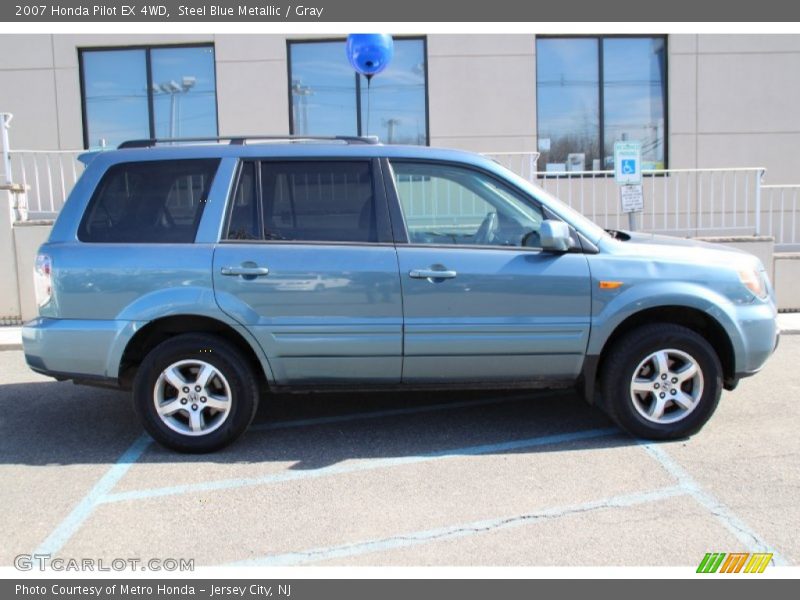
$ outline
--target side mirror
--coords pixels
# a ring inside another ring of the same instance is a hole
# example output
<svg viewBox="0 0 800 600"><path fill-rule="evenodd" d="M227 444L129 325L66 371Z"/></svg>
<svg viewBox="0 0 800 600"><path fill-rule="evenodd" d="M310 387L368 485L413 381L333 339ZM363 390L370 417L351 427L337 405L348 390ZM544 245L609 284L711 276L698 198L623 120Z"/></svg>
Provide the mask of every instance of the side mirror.
<svg viewBox="0 0 800 600"><path fill-rule="evenodd" d="M561 252L566 252L571 248L572 243L569 226L565 223L561 221L547 219L542 221L539 233L542 249L546 251Z"/></svg>

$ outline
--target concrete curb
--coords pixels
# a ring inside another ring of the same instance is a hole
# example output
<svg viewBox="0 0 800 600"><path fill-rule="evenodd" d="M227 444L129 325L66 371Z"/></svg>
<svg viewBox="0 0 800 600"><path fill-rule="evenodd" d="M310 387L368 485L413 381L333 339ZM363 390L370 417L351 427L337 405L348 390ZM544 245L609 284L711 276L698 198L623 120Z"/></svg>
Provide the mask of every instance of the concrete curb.
<svg viewBox="0 0 800 600"><path fill-rule="evenodd" d="M6 326L4 327L0 327L0 351L22 350L21 327L17 326Z"/></svg>
<svg viewBox="0 0 800 600"><path fill-rule="evenodd" d="M800 312L794 312L792 313L780 313L778 316L778 322L780 329L782 335L793 335L800 334Z"/></svg>

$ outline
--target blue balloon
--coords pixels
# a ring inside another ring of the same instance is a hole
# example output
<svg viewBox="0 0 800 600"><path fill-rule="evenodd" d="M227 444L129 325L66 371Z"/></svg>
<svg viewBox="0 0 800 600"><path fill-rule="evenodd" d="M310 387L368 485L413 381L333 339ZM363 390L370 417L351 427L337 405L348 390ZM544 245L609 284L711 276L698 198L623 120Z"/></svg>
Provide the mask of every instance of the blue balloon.
<svg viewBox="0 0 800 600"><path fill-rule="evenodd" d="M350 63L356 71L370 78L384 70L392 60L393 54L393 38L387 34L350 34L347 39L346 50Z"/></svg>

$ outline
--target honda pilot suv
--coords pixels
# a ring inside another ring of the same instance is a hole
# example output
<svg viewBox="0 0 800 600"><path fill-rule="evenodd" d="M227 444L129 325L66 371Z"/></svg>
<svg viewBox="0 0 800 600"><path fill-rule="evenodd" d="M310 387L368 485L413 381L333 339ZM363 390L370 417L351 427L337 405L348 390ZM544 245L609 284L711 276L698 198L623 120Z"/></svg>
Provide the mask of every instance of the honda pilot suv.
<svg viewBox="0 0 800 600"><path fill-rule="evenodd" d="M116 150L84 155L86 167L37 257L35 270L40 316L23 327L24 354L31 369L52 377L131 390L136 413L151 436L166 447L188 452L212 451L231 443L249 427L260 399L279 391L498 387L575 387L635 437L675 439L697 432L714 412L722 392L760 369L776 347L778 335L773 293L762 263L749 254L689 240L603 230L543 190L484 157L462 151L380 145L366 138L296 139L215 138L204 142L129 141Z"/></svg>

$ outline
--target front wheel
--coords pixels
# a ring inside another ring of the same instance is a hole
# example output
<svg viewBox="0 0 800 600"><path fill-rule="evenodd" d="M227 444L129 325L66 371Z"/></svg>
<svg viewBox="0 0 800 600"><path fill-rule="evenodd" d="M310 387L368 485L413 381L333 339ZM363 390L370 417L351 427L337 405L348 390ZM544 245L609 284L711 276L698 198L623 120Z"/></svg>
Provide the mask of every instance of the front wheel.
<svg viewBox="0 0 800 600"><path fill-rule="evenodd" d="M160 344L147 355L138 370L133 387L134 408L145 429L159 443L176 451L198 453L214 451L231 443L245 431L254 417L258 402L258 391L255 377L248 361L236 347L219 337L205 334L187 334L172 338Z"/></svg>
<svg viewBox="0 0 800 600"><path fill-rule="evenodd" d="M722 368L718 357L711 345L699 334L682 326L660 323L640 327L625 335L610 350L602 369L601 392L604 409L621 427L636 436L651 439L674 439L689 436L700 430L717 408L722 388Z"/></svg>

